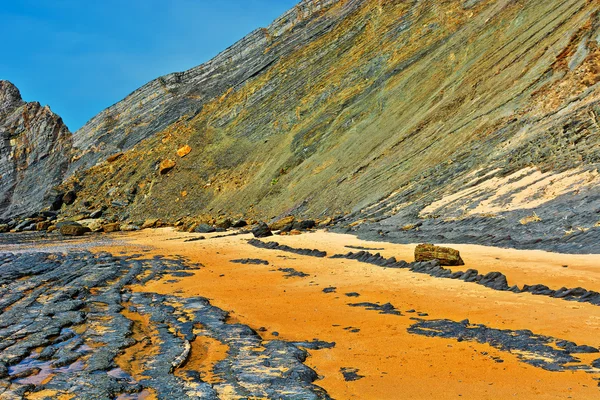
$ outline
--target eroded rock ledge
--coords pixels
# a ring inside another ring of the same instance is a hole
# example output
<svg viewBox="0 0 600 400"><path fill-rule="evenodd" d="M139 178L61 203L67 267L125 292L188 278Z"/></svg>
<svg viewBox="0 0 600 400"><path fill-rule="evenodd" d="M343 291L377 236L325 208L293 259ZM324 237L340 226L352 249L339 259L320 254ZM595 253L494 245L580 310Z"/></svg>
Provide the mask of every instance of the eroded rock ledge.
<svg viewBox="0 0 600 400"><path fill-rule="evenodd" d="M306 349L315 350L335 345L312 341L293 343L277 340L265 341L248 326L228 322L228 313L213 306L202 297L185 298L129 291L129 284L140 284L166 276L189 276L193 270L202 267L159 257L148 259L117 257L107 253L94 254L83 251L68 254L50 253L0 254L0 394L3 399L19 398L28 393L37 392L44 398L55 398L61 394L75 393L82 398L111 399L119 396L156 394L160 398L190 399L195 398L216 399L225 393L229 396L278 398L284 395L304 399L329 399L325 391L312 383L318 379L317 374L303 363L308 355ZM185 367L189 358L202 349L195 344L209 339L228 349L214 367L212 380L200 375L197 369Z"/></svg>

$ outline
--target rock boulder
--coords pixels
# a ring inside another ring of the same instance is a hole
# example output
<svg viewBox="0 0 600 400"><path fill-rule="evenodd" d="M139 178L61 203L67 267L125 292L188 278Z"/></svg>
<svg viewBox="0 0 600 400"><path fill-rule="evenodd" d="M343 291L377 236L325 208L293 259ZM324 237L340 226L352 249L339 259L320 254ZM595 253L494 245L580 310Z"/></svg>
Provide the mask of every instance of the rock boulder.
<svg viewBox="0 0 600 400"><path fill-rule="evenodd" d="M270 230L280 230L284 228L286 226L294 223L296 217L292 216L288 216L281 218L278 220L269 225Z"/></svg>
<svg viewBox="0 0 600 400"><path fill-rule="evenodd" d="M159 166L159 173L162 175L166 174L174 168L176 164L173 160L167 159L161 162Z"/></svg>
<svg viewBox="0 0 600 400"><path fill-rule="evenodd" d="M415 261L419 262L426 261L439 260L441 266L457 266L464 265L464 262L461 257L459 251L449 248L437 246L430 244L419 244L415 250Z"/></svg>
<svg viewBox="0 0 600 400"><path fill-rule="evenodd" d="M90 229L79 224L75 223L71 223L69 224L65 224L61 226L60 226L59 230L62 235L69 236L81 236L88 232L90 232Z"/></svg>
<svg viewBox="0 0 600 400"><path fill-rule="evenodd" d="M260 224L253 229L252 230L254 237L258 238L262 238L266 237L273 236L273 234L271 230L267 224L263 222L260 223Z"/></svg>

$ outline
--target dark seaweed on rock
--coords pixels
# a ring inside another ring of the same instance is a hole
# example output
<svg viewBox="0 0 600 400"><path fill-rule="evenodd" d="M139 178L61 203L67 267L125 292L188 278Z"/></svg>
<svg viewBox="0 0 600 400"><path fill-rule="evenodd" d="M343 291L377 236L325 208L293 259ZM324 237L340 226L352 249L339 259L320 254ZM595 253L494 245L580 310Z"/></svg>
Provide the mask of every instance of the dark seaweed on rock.
<svg viewBox="0 0 600 400"><path fill-rule="evenodd" d="M356 368L352 368L344 367L340 369L345 381L349 382L351 381L355 381L364 378L364 376L358 374L359 370Z"/></svg>
<svg viewBox="0 0 600 400"><path fill-rule="evenodd" d="M506 278L504 275L498 272L491 272L484 276L479 274L477 270L470 269L464 272L460 271L452 272L452 270L440 266L437 260L422 262L418 262L408 263L404 261L397 261L395 257L385 259L380 253L374 254L365 251L361 251L357 253L350 252L346 254L340 254L330 257L336 259L346 259L355 260L387 268L399 268L408 269L413 272L422 273L435 277L443 278L458 279L468 282L474 282L496 290L509 290Z"/></svg>

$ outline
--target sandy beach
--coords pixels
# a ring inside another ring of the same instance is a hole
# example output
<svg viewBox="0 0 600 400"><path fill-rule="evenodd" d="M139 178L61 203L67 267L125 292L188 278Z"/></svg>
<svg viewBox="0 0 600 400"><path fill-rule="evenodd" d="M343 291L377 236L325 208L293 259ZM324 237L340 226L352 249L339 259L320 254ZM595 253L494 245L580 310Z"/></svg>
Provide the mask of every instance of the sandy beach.
<svg viewBox="0 0 600 400"><path fill-rule="evenodd" d="M243 323L257 331L264 340L305 341L315 339L336 344L333 348L311 351L306 363L320 375L315 384L325 389L332 398L342 399L453 398L493 399L500 398L598 398L600 370L552 372L523 362L521 354L500 349L487 343L424 336L408 333L407 329L418 320L463 320L501 330L530 330L534 333L596 347L600 346L600 307L593 305L522 293L501 292L467 282L436 278L400 269L384 268L352 260L309 257L276 250L259 249L248 244L249 234L222 237L218 234L207 234L205 240L187 241L201 235L176 232L169 228L114 235L123 244L95 249L119 253L180 257L203 266L188 277L168 277L133 287L133 291L158 293L184 297L199 296L208 298L212 304L230 313L230 321ZM476 268L481 272L502 271L511 285L544 284L554 289L580 286L590 290L600 290L600 255L562 255L538 251L512 250L471 245L452 245L462 253L466 265L456 269ZM293 247L325 250L329 256L363 248L402 260L414 261L414 246L362 241L352 236L319 231L296 236L276 236L266 239ZM203 370L210 382L210 368L226 351L219 343L192 343L192 365ZM384 314L363 307L349 306L357 303L392 304L402 315ZM240 264L230 261L247 258L268 261L268 265ZM586 364L600 358L599 354L576 354ZM307 275L303 277L286 276L286 267Z"/></svg>

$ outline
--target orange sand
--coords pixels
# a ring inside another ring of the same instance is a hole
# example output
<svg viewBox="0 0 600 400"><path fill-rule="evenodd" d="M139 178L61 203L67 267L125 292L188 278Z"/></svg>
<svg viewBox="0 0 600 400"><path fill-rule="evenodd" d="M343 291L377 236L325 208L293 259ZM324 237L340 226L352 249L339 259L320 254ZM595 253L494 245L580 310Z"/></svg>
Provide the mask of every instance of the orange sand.
<svg viewBox="0 0 600 400"><path fill-rule="evenodd" d="M333 349L312 351L306 363L323 378L315 382L336 399L431 399L462 398L487 399L510 398L557 398L600 399L600 389L596 380L600 375L581 372L551 372L522 363L515 355L476 343L409 335L406 330L413 322L410 314L400 317L347 306L356 302L390 302L403 312L410 309L428 313L431 319L468 320L501 329L530 329L534 332L593 346L600 347L600 307L537 296L494 291L475 284L436 278L403 270L387 269L350 260L321 259L255 248L246 243L250 235L214 239L206 234L207 240L187 243L183 240L197 235L178 233L167 228L114 236L129 242L125 245L102 249L117 253L121 251L170 256L180 255L206 266L187 278L178 278L177 283L167 283L172 277L147 284L134 290L189 296L205 296L216 306L231 312L232 318L257 330L262 326L268 329L263 335L266 340L273 339L272 332L277 331L280 339L295 341L317 339L337 343ZM460 250L467 264L460 269L477 268L482 272L500 270L508 276L510 284L545 284L553 288L579 286L600 291L600 256L561 255L537 251L519 251L469 245L451 245ZM299 236L275 237L271 239L294 247L317 248L331 255L355 250L343 247L349 245L380 248L383 255L412 261L414 246L361 241L352 236L318 232ZM341 367L357 368L365 378L347 383L340 372ZM238 258L259 258L269 260L270 266L232 264L230 260ZM291 267L311 275L305 278L286 278L276 268ZM321 291L328 286L337 287L337 293L326 294ZM359 298L345 297L346 292L359 292ZM596 355L584 355L586 362L600 357ZM495 363L491 356L501 357L505 363ZM361 332L351 333L346 327L358 328ZM192 365L203 365L195 359Z"/></svg>

